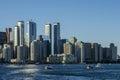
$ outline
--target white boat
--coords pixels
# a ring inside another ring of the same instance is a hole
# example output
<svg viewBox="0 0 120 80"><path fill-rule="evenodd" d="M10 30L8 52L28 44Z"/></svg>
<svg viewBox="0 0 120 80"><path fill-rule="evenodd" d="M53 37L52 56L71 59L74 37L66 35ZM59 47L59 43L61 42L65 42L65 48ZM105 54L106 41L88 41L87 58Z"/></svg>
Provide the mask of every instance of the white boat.
<svg viewBox="0 0 120 80"><path fill-rule="evenodd" d="M85 68L89 69L93 69L93 66L91 65L87 65L87 67Z"/></svg>
<svg viewBox="0 0 120 80"><path fill-rule="evenodd" d="M48 65L46 67L45 65L45 70L48 70L54 68L52 66Z"/></svg>
<svg viewBox="0 0 120 80"><path fill-rule="evenodd" d="M101 63L97 63L96 66L97 67L101 67Z"/></svg>

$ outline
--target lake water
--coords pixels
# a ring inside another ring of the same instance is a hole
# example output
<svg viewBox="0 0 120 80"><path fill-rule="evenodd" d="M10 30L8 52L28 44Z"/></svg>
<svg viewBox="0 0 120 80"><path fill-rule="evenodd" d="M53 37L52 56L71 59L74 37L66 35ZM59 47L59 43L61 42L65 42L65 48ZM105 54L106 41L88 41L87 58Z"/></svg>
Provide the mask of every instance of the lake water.
<svg viewBox="0 0 120 80"><path fill-rule="evenodd" d="M45 70L44 67L47 65L35 65L31 64L33 65L28 64L24 65L5 64L1 65L0 66L0 80L120 80L120 64L103 64L99 67L95 67L95 64L93 65L94 67L93 69L86 69L86 65L74 64L55 65L52 65L53 69L49 70Z"/></svg>

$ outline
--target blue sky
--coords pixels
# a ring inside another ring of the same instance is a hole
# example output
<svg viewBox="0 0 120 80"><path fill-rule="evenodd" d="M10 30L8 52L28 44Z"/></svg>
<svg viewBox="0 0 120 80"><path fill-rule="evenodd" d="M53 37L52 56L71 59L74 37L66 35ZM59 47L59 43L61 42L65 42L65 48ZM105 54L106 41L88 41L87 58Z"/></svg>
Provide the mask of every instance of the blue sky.
<svg viewBox="0 0 120 80"><path fill-rule="evenodd" d="M0 31L4 31L6 27L11 27L13 28L17 22L17 21L22 20L26 21L25 22L25 28L26 26L26 22L31 19L37 23L37 33L40 34L44 34L44 26L46 23L50 23L52 24L57 21L58 22L60 22L61 26L61 37L69 39L71 36L75 36L80 40L84 41L85 42L96 42L100 43L104 46L109 46L109 42L110 44L112 42L116 44L116 46L120 47L120 4L120 0L0 0Z"/></svg>

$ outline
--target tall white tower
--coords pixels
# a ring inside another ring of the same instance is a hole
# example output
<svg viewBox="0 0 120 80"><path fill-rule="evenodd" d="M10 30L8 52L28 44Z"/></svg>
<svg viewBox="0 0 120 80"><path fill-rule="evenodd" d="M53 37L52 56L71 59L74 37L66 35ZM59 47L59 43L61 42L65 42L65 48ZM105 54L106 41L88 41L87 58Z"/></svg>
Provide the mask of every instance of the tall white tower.
<svg viewBox="0 0 120 80"><path fill-rule="evenodd" d="M45 35L49 37L51 43L51 41L52 37L50 36L52 35L51 31L52 29L51 28L51 24L46 24L45 27Z"/></svg>
<svg viewBox="0 0 120 80"><path fill-rule="evenodd" d="M18 46L19 44L19 29L17 25L14 27L14 46Z"/></svg>
<svg viewBox="0 0 120 80"><path fill-rule="evenodd" d="M20 41L19 45L24 45L24 22L22 21L18 21L19 34L19 37Z"/></svg>

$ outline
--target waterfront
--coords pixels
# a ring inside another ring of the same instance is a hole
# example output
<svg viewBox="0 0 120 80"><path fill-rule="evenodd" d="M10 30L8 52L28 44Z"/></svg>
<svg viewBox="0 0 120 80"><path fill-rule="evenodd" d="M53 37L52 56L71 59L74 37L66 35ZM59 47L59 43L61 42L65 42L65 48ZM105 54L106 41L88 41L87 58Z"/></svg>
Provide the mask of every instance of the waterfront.
<svg viewBox="0 0 120 80"><path fill-rule="evenodd" d="M92 69L86 69L86 65L74 64L64 64L52 65L53 69L47 70L46 70L43 68L47 65L37 65L31 64L21 65L8 64L4 64L0 65L0 80L120 80L120 64L103 64L99 67L94 67L97 65L93 64L94 68Z"/></svg>

